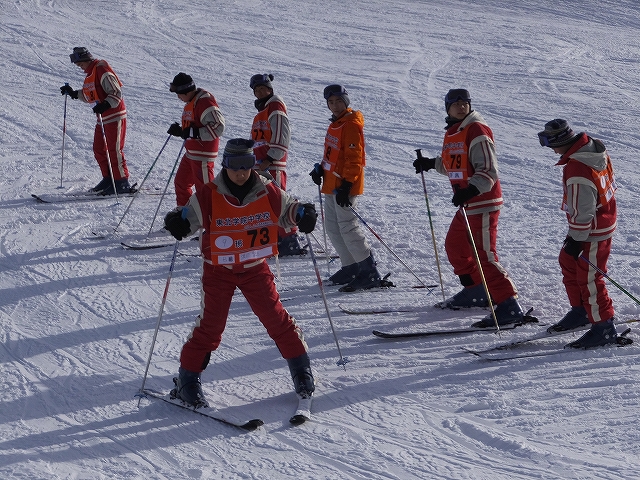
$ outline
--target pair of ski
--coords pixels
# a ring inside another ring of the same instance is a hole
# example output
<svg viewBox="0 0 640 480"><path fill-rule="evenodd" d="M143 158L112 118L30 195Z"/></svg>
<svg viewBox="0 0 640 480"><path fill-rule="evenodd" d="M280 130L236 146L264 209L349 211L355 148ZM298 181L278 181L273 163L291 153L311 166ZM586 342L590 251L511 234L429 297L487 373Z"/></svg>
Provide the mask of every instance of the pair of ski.
<svg viewBox="0 0 640 480"><path fill-rule="evenodd" d="M409 332L384 332L377 330L373 330L372 334L380 338L391 339L403 339L438 336L457 335L481 332L498 333L497 329L493 327L472 327L466 327L450 329L417 331ZM531 324L538 324L538 319L527 314L521 321L506 325L500 327L499 331L512 330L520 326Z"/></svg>
<svg viewBox="0 0 640 480"><path fill-rule="evenodd" d="M569 351L575 351L581 349L568 348L565 347L561 349L555 348L545 351L538 351L518 353L510 353L504 354L503 352L515 350L533 342L571 333L584 332L590 328L590 325L560 332L545 330L529 337L515 341L502 344L482 350L474 350L463 346L463 350L487 361L499 361L556 355ZM620 347L633 344L633 340L626 336L632 331L627 327L623 332L618 334L615 343L606 346L616 346ZM617 322L618 325L631 323L639 321L635 319L631 319L623 322Z"/></svg>
<svg viewBox="0 0 640 480"><path fill-rule="evenodd" d="M559 332L545 330L523 339L499 345L483 350L479 350L463 347L463 350L476 356L491 361L499 361L559 354L567 350L562 349L501 355L501 352L512 350L530 343L555 336L587 330L590 326L585 326L580 328ZM405 332L383 332L376 330L372 332L376 337L388 339L405 339L437 336L456 335L480 332L497 333L498 329L492 328L465 327L467 328ZM512 330L520 326L530 324L538 324L537 318L530 316L531 308L524 316L522 321L500 327L500 331ZM632 344L633 340L627 337L632 329L628 328L617 336L616 346L626 346ZM640 321L637 318L620 322L616 324L626 324Z"/></svg>
<svg viewBox="0 0 640 480"><path fill-rule="evenodd" d="M242 420L210 407L195 407L184 402L175 396L174 391L167 394L150 389L144 389L140 395L146 398L150 397L198 414L205 416L211 419L227 425L239 428L246 431L252 431L264 425L264 421L258 418L249 420ZM311 419L311 410L312 397L302 397L298 396L298 406L294 414L288 421L293 425L299 425Z"/></svg>
<svg viewBox="0 0 640 480"><path fill-rule="evenodd" d="M70 192L60 193L30 194L38 203L63 203L89 201L114 199L116 195L103 195L99 192L89 191L74 191ZM118 194L118 198L127 197L132 197L138 192L133 184L131 192L121 193ZM158 193L154 190L145 190L140 191L140 193L151 194Z"/></svg>

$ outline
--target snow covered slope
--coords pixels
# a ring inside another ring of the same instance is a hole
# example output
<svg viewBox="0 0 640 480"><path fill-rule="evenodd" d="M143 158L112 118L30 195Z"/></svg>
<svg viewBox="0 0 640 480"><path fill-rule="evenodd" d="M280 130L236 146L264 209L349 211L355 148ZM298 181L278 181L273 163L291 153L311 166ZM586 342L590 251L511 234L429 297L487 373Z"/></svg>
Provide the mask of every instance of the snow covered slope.
<svg viewBox="0 0 640 480"><path fill-rule="evenodd" d="M129 115L126 151L133 181L141 182L166 141L168 125L180 118L182 104L167 88L174 75L183 70L216 96L228 123L224 139L248 135L255 109L248 79L255 73L274 73L274 87L288 105L293 132L288 184L294 196L318 204L317 190L307 174L320 157L329 115L321 90L331 82L347 85L353 106L364 111L368 158L366 189L357 209L370 226L425 283L439 283L422 186L411 165L418 147L428 156L440 151L444 123L443 96L449 88L469 88L473 105L487 120L495 133L505 202L499 231L499 258L518 285L523 306L532 306L542 322L553 323L569 309L556 259L566 230L557 157L539 145L536 133L552 118L561 117L607 144L618 176L619 225L609 266L610 275L638 299L640 181L638 174L640 91L639 9L637 1L403 1L319 2L272 0L203 1L5 0L2 5L0 72L0 315L0 477L32 479L557 479L638 479L640 340L630 347L579 352L505 362L485 362L464 352L461 347L482 348L530 335L544 327L527 326L496 336L489 333L399 341L377 340L371 330L408 330L467 326L487 312L441 312L428 307L441 298L439 286L429 295L384 246L368 233L382 272L391 272L396 289L346 295L327 287L328 304L342 352L350 361L343 370L310 259L281 260L278 283L283 300L305 332L318 382L313 421L294 428L287 421L297 406L286 364L240 295L234 300L223 342L203 376L205 394L221 411L240 417L263 419L266 425L249 434L157 401L137 399L171 262L172 248L134 252L121 249L120 242L160 228L163 215L173 207L172 186L152 227L160 195L140 194L114 237L95 238L118 224L130 200L37 205L30 195L91 187L100 179L91 151L94 118L87 105L68 100L63 169L62 165L63 83L79 89L83 76L67 57L74 46L86 46L96 57L108 59L122 80ZM194 243L181 243L147 380L147 387L167 391L177 370L179 351L199 310L199 260ZM447 178L429 172L427 185L447 296L459 288L441 246L454 209ZM163 191L181 144L172 138L149 176L146 186ZM338 306L424 306L415 312L381 315L347 315ZM610 289L620 321L640 318L640 308L613 285ZM541 348L561 347L572 335L541 342ZM327 263L319 261L322 276L327 276Z"/></svg>

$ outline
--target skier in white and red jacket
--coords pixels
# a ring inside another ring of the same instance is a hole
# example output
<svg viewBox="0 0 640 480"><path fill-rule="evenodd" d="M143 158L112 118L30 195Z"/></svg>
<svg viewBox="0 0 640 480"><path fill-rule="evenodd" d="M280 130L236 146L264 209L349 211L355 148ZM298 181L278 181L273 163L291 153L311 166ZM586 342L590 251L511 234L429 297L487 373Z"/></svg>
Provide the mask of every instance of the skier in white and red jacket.
<svg viewBox="0 0 640 480"><path fill-rule="evenodd" d="M195 406L206 405L199 377L209 362L211 353L218 348L227 322L230 305L235 289L239 289L289 365L296 393L305 399L311 396L315 388L306 343L300 328L281 303L272 272L264 259L277 254L277 232L279 226L289 228L297 225L302 232L309 233L314 229L317 216L313 204L302 204L254 170L255 160L252 149L253 140L230 139L224 149L221 173L192 196L186 206L177 208L165 216L165 227L178 240L203 229L200 239L203 262L201 311L194 327L181 351L179 374L176 380L176 395L186 402Z"/></svg>
<svg viewBox="0 0 640 480"><path fill-rule="evenodd" d="M479 113L471 109L471 97L466 89L451 89L445 96L446 119L447 125L441 154L435 158L425 158L420 155L413 164L417 173L434 169L440 173L448 176L454 191L452 202L456 207L464 207L487 286L495 308L495 315L499 326L522 321L524 314L517 300L517 289L507 272L499 263L496 249L499 214L503 204L502 192L498 175L497 158L492 131ZM487 307L488 302L480 271L467 232L467 224L460 208L453 218L446 237L445 247L449 261L464 288L452 297L435 305L442 308ZM480 327L491 327L495 325L494 316L490 314L474 325Z"/></svg>
<svg viewBox="0 0 640 480"><path fill-rule="evenodd" d="M614 324L614 309L601 272L606 272L606 265L610 254L612 238L617 223L616 188L613 167L605 146L601 141L590 137L585 133L575 134L565 119L555 119L546 123L544 130L538 133L541 145L548 147L561 156L557 165L563 166L563 195L562 208L566 213L569 227L559 257L564 283L571 309L559 322L547 329L551 332L567 331L587 325L592 327L580 338L566 346L574 348L586 348L617 343L617 335Z"/></svg>
<svg viewBox="0 0 640 480"><path fill-rule="evenodd" d="M112 68L105 60L95 59L85 47L75 47L70 55L71 62L80 68L86 75L82 89L76 91L67 84L60 88L62 94L93 105L92 109L95 114L99 114L94 131L93 152L102 174L102 180L90 190L105 195L113 195L115 186L117 193L128 193L133 191L128 181L129 173L124 152L125 141L127 128L127 112L122 93L122 83ZM110 175L113 171L113 181ZM104 126L104 137L102 130Z"/></svg>

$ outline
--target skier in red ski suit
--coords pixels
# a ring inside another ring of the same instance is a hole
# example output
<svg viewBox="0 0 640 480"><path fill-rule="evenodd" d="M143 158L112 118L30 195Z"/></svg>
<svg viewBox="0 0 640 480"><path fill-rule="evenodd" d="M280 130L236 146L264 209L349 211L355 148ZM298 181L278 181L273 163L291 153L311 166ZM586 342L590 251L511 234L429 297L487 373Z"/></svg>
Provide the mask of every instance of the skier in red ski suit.
<svg viewBox="0 0 640 480"><path fill-rule="evenodd" d="M214 177L214 162L218 155L219 138L223 133L225 126L225 121L214 96L210 93L196 86L191 76L180 72L170 85L170 91L176 93L179 99L185 103L182 116L181 123L172 123L167 133L182 138L184 142L185 153L181 160L176 173L174 181L177 206L186 205L192 193L192 188L202 189L205 183L211 182Z"/></svg>
<svg viewBox="0 0 640 480"><path fill-rule="evenodd" d="M71 62L83 70L86 75L83 86L81 90L74 90L67 84L60 88L63 95L67 94L73 99L80 99L86 103L95 104L92 109L94 113L101 116L104 133L98 116L94 131L93 152L102 174L102 180L90 190L106 195L114 195L114 185L118 193L130 193L132 189L128 181L129 173L123 149L124 149L127 127L127 113L121 89L122 83L109 64L104 60L95 59L85 47L75 47L70 55ZM111 177L113 171L113 182ZM104 141L106 136L106 146Z"/></svg>
<svg viewBox="0 0 640 480"><path fill-rule="evenodd" d="M571 309L559 322L547 329L551 332L567 331L587 325L592 326L582 337L566 346L573 348L587 348L618 343L617 333L614 324L614 309L605 284L602 272L606 273L606 265L610 254L612 238L617 223L616 186L612 164L604 144L599 140L591 138L585 133L575 134L565 119L555 119L545 124L545 129L538 134L541 145L548 147L561 156L557 165L563 166L563 194L562 209L566 212L569 229L559 256L564 283Z"/></svg>
<svg viewBox="0 0 640 480"><path fill-rule="evenodd" d="M479 113L471 109L471 97L466 89L451 89L445 97L445 106L447 113L447 129L445 133L441 155L435 158L418 157L414 163L417 173L431 169L448 176L454 191L452 202L459 209L453 219L445 240L445 247L449 261L464 288L454 296L435 305L444 308L464 308L477 306L484 307L488 305L486 293L468 235L467 227L462 208L465 209L482 269L492 301L495 306L494 312L499 325L505 325L523 320L523 312L517 300L517 290L507 272L499 263L496 248L498 219L503 203L502 193L497 168L497 158L492 131ZM496 325L492 313L473 326L490 327Z"/></svg>
<svg viewBox="0 0 640 480"><path fill-rule="evenodd" d="M165 228L179 240L204 228L200 238L203 259L202 290L202 308L195 326L181 351L179 375L176 381L176 394L187 403L198 406L206 403L201 388L200 374L209 363L211 353L218 348L227 322L230 304L236 288L240 290L288 363L297 394L303 397L311 396L315 388L306 343L300 328L281 303L271 271L265 259L277 254L277 228L297 225L302 232L310 233L315 226L317 216L313 204L301 204L254 170L255 160L252 149L253 140L233 139L228 141L224 151L221 174L193 195L186 206L177 208L165 216Z"/></svg>
<svg viewBox="0 0 640 480"><path fill-rule="evenodd" d="M286 105L280 96L274 94L272 82L275 77L271 74L256 74L251 77L250 86L256 98L254 105L258 112L255 116L252 124L251 137L255 142L254 149L257 163L256 168L262 171L267 170L273 177L278 186L286 190L287 181L286 166L291 135ZM280 256L299 255L305 253L299 244L296 227L288 231L282 228L278 229L278 250Z"/></svg>

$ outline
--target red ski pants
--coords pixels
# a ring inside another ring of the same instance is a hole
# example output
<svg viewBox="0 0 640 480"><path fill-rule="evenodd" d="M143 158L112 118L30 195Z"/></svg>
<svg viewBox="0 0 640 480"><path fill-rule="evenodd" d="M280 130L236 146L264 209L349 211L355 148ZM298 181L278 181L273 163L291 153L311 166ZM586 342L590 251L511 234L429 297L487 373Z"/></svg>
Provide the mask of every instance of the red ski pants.
<svg viewBox="0 0 640 480"><path fill-rule="evenodd" d="M181 367L192 372L201 372L206 368L211 352L216 350L220 343L225 329L232 298L237 287L247 300L251 308L276 344L283 358L288 359L298 357L308 350L301 330L283 306L276 288L273 274L264 260L256 266L236 272L221 266L214 266L204 262L202 281L202 309L196 321L196 325L182 349L180 357Z"/></svg>
<svg viewBox="0 0 640 480"><path fill-rule="evenodd" d="M196 190L202 190L204 184L213 181L214 177L214 162L206 162L188 159L185 154L181 160L174 179L174 185L175 189L177 206L183 206L187 204L189 199L193 193L192 189L195 185Z"/></svg>
<svg viewBox="0 0 640 480"><path fill-rule="evenodd" d="M563 281L569 301L571 306L584 306L592 323L608 320L614 316L614 308L605 285L603 275L590 265L587 261L580 259L576 260L562 249L559 256L559 261L563 276ZM597 242L583 242L584 247L582 255L606 274L606 265L611 251L611 238Z"/></svg>
<svg viewBox="0 0 640 480"><path fill-rule="evenodd" d="M517 291L506 270L500 265L496 251L497 231L499 211L467 215L482 268L490 294L494 302L498 304L512 296L517 295ZM470 275L475 285L481 283L481 277L469 238L466 223L462 213L459 209L451 223L445 241L445 247L449 261L453 267L456 275Z"/></svg>
<svg viewBox="0 0 640 480"><path fill-rule="evenodd" d="M123 150L124 149L126 134L126 117L112 122L104 123L104 136L99 121L96 125L94 132L93 150L95 158L100 168L101 172L103 178L111 178L111 174L109 166L110 159L114 180L128 179L129 174ZM106 137L106 144L105 146L104 137Z"/></svg>

